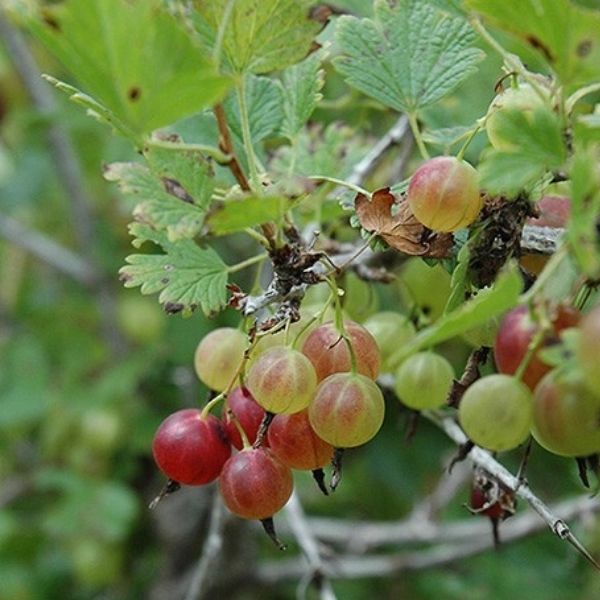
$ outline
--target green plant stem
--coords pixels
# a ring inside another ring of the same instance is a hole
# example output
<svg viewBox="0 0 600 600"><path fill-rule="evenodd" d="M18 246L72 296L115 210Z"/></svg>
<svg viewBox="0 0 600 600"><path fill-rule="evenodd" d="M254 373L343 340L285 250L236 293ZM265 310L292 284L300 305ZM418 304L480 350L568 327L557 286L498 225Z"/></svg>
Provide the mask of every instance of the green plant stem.
<svg viewBox="0 0 600 600"><path fill-rule="evenodd" d="M418 148L423 159L428 160L430 156L427 150L424 142L418 125L416 113L412 112L407 114L412 133Z"/></svg>
<svg viewBox="0 0 600 600"><path fill-rule="evenodd" d="M514 72L525 79L542 99L546 101L546 96L536 79L530 74L516 55L509 52L498 42L492 36L483 25L479 19L475 17L469 20L470 24L477 33L502 57L506 66L510 72Z"/></svg>
<svg viewBox="0 0 600 600"><path fill-rule="evenodd" d="M212 408L222 401L226 398L226 393L222 392L215 397L206 404L203 408L201 412L201 418L206 419Z"/></svg>
<svg viewBox="0 0 600 600"><path fill-rule="evenodd" d="M296 349L299 342L304 334L315 321L321 320L326 311L334 300L333 292L326 301L323 307L311 317L308 321L300 330L295 337L292 343L292 348Z"/></svg>
<svg viewBox="0 0 600 600"><path fill-rule="evenodd" d="M249 167L251 184L255 192L260 194L261 190L261 185L257 167L257 163L252 142L248 109L246 99L246 91L245 80L241 78L236 89L238 100L240 113L240 117L244 147Z"/></svg>
<svg viewBox="0 0 600 600"><path fill-rule="evenodd" d="M371 198L371 194L363 188L359 186L349 182L336 178L323 175L312 175L307 177L307 179L318 181L326 181L335 184L339 186L344 187L356 192L356 193L364 195L370 199Z"/></svg>
<svg viewBox="0 0 600 600"><path fill-rule="evenodd" d="M336 283L331 278L327 277L325 280L331 289L335 306L335 326L348 349L351 362L351 371L353 374L357 374L357 361L355 351L350 338L348 335L344 325L343 312L340 300L339 290Z"/></svg>
<svg viewBox="0 0 600 600"><path fill-rule="evenodd" d="M268 255L265 253L261 253L263 254L256 255L238 263L227 268L227 272L230 274L238 272L246 268L262 261L266 259Z"/></svg>
<svg viewBox="0 0 600 600"><path fill-rule="evenodd" d="M231 157L215 147L203 144L190 144L183 142L170 142L165 140L149 139L145 141L144 145L155 148L160 148L170 150L179 150L189 152L197 152L214 158L217 163L226 165L230 161Z"/></svg>
<svg viewBox="0 0 600 600"><path fill-rule="evenodd" d="M480 131L481 127L480 125L477 125L467 138L456 156L457 160L463 160L466 151L471 142L479 131Z"/></svg>
<svg viewBox="0 0 600 600"><path fill-rule="evenodd" d="M255 230L251 228L245 228L244 231L247 235L255 240L265 247L269 248L270 244L266 237L261 234Z"/></svg>

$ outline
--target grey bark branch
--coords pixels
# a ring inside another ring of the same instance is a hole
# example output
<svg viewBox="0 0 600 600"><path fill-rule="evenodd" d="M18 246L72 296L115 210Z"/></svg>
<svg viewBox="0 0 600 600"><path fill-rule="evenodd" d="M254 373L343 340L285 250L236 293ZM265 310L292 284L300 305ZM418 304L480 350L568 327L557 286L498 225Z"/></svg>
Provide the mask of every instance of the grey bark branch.
<svg viewBox="0 0 600 600"><path fill-rule="evenodd" d="M410 131L408 119L405 115L401 115L393 126L389 130L372 148L363 158L360 162L356 164L347 180L350 183L354 185L361 185L366 178L389 148L402 142L404 138L408 135Z"/></svg>
<svg viewBox="0 0 600 600"><path fill-rule="evenodd" d="M289 522L290 527L300 546L308 562L308 571L309 583L313 581L318 590L321 600L336 600L336 596L329 580L325 575L323 562L317 541L314 533L308 525L304 511L296 491L294 491L284 510Z"/></svg>
<svg viewBox="0 0 600 600"><path fill-rule="evenodd" d="M471 535L460 540L444 535L446 528L442 527L437 531L435 539L429 540L437 544L432 549L410 552L380 555L360 555L354 554L338 555L324 562L327 576L333 579L356 579L370 577L387 577L409 570L422 570L446 565L494 548L494 544L487 521L479 519L474 527L467 527L461 522L465 530L470 530ZM257 567L256 577L258 581L272 585L288 580L301 578L306 568L303 560L291 559L286 561L265 562ZM511 543L531 535L543 529L546 525L534 511L528 511L505 522L502 527L502 543ZM558 503L548 510L562 521L583 517L600 511L600 500L584 496ZM348 523L347 532L354 524ZM315 535L320 530L315 527Z"/></svg>
<svg viewBox="0 0 600 600"><path fill-rule="evenodd" d="M526 482L521 481L496 460L487 451L475 446L468 454L471 461L484 469L507 487L512 490L520 497L527 501L534 510L557 536L573 545L586 559L600 570L600 566L573 534L568 526L561 517L556 515L529 487ZM435 423L457 444L462 446L469 440L453 418L446 416L441 416L435 413L424 413Z"/></svg>
<svg viewBox="0 0 600 600"><path fill-rule="evenodd" d="M59 244L50 238L21 224L13 218L0 214L0 235L11 242L25 249L37 258L45 262L85 286L94 286L98 280L99 276L94 267L77 254Z"/></svg>
<svg viewBox="0 0 600 600"><path fill-rule="evenodd" d="M213 496L209 527L202 553L197 567L192 576L191 583L185 596L185 600L199 600L206 597L204 592L208 589L215 574L215 565L216 565L223 546L223 533L225 525L225 511L221 497L219 493L215 492Z"/></svg>

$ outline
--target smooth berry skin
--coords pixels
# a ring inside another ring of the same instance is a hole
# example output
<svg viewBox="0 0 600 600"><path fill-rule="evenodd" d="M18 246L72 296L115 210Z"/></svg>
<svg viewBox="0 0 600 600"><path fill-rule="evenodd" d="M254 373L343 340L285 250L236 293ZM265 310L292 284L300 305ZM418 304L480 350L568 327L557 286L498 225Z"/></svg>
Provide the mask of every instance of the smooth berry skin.
<svg viewBox="0 0 600 600"><path fill-rule="evenodd" d="M497 368L500 373L512 375L518 370L520 364L527 352L530 342L538 331L539 325L532 319L527 306L523 305L517 307L506 314L501 323L494 345L494 356ZM544 375L550 371L551 367L543 362L539 357L539 349L557 342L559 332L567 328L576 326L580 318L580 314L577 310L567 307L558 307L552 321L553 330L544 340L531 359L522 377L523 382L533 391Z"/></svg>
<svg viewBox="0 0 600 600"><path fill-rule="evenodd" d="M307 357L300 352L289 347L277 346L267 350L257 358L250 368L247 377L247 386L258 404L265 410L277 414L290 414L305 409L311 401L317 384L315 369Z"/></svg>
<svg viewBox="0 0 600 600"><path fill-rule="evenodd" d="M195 352L194 359L195 370L199 378L207 387L220 392L226 390L231 383L243 359L246 345L246 335L240 330L227 327L221 327L212 331L201 340Z"/></svg>
<svg viewBox="0 0 600 600"><path fill-rule="evenodd" d="M544 377L537 387L534 396L532 433L537 442L548 451L561 456L576 457L588 456L600 452L600 398L588 388L580 372L555 369Z"/></svg>
<svg viewBox="0 0 600 600"><path fill-rule="evenodd" d="M223 419L228 436L232 445L239 450L243 449L243 444L239 430L235 423L236 419L246 435L250 444L254 443L259 429L265 415L264 409L257 404L249 390L244 387L236 387L227 397L227 401L223 411ZM229 411L233 412L233 416L229 415Z"/></svg>
<svg viewBox="0 0 600 600"><path fill-rule="evenodd" d="M477 171L469 164L452 156L441 156L426 161L413 174L407 192L407 200L412 211L417 220L430 229L442 232L452 232L466 227L475 221L483 205L479 187Z"/></svg>
<svg viewBox="0 0 600 600"><path fill-rule="evenodd" d="M600 370L598 367L598 357L600 354L600 305L588 313L582 320L579 327L580 333L577 349L577 355L586 383L590 390L600 397Z"/></svg>
<svg viewBox="0 0 600 600"><path fill-rule="evenodd" d="M152 448L155 461L166 476L179 483L189 485L200 485L208 483L216 479L231 454L231 448L225 427L221 420L210 414L203 418L199 409L185 409L172 414L161 423L155 435Z"/></svg>
<svg viewBox="0 0 600 600"><path fill-rule="evenodd" d="M309 408L309 419L312 427L318 436L336 448L348 448L362 445L374 437L381 427L384 419L385 405L381 391L373 381L364 375L351 373L334 373L319 384L315 397Z"/></svg>
<svg viewBox="0 0 600 600"><path fill-rule="evenodd" d="M270 449L282 463L291 468L302 470L315 470L323 467L332 461L333 453L333 447L322 439L315 433L310 424L307 410L290 415L276 415L270 425L268 430L267 437Z"/></svg>
<svg viewBox="0 0 600 600"><path fill-rule="evenodd" d="M352 369L351 356L346 341L340 338L340 334L333 321L324 324L311 332L304 342L302 352L313 364L319 382L332 374L340 372L348 372ZM350 320L344 320L344 327L350 339L356 358L358 372L374 380L380 374L380 352L377 343L371 333L363 326Z"/></svg>
<svg viewBox="0 0 600 600"><path fill-rule="evenodd" d="M293 477L290 469L281 463L269 449L261 447L246 449L231 457L224 466L219 480L220 491L226 506L234 514L242 518L263 520L272 516L286 504L293 490Z"/></svg>

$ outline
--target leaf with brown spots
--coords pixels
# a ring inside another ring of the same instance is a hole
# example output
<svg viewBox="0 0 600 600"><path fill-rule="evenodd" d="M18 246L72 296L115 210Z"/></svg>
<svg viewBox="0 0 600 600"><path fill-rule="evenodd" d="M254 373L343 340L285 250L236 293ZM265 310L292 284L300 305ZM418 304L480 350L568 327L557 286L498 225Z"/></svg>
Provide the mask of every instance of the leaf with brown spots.
<svg viewBox="0 0 600 600"><path fill-rule="evenodd" d="M358 194L355 200L355 208L358 219L361 225L365 230L375 233L391 247L409 255L425 256L435 258L443 258L448 256L453 243L452 235L432 232L423 226L413 215L407 202L403 200L398 201L396 197L388 187L374 191L370 200L363 194ZM392 211L393 207L398 208L393 215Z"/></svg>

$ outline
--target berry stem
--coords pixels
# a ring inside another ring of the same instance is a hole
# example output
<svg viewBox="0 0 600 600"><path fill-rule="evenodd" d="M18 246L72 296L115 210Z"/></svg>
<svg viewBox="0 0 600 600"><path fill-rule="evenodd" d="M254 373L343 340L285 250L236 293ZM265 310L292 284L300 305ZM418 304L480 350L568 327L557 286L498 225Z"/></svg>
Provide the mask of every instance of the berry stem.
<svg viewBox="0 0 600 600"><path fill-rule="evenodd" d="M340 300L340 292L335 281L330 278L325 278L333 294L335 306L335 326L344 342L347 346L349 352L351 363L351 372L355 375L357 372L357 359L351 340L346 331L344 325L343 311Z"/></svg>
<svg viewBox="0 0 600 600"><path fill-rule="evenodd" d="M480 131L481 127L480 125L477 125L472 131L460 149L456 157L459 161L464 159L464 155L467 149L471 142L479 131Z"/></svg>
<svg viewBox="0 0 600 600"><path fill-rule="evenodd" d="M421 155L424 160L430 159L430 155L426 148L425 144L422 137L419 127L416 113L412 112L407 115L414 139L416 143Z"/></svg>
<svg viewBox="0 0 600 600"><path fill-rule="evenodd" d="M269 256L265 253L261 253L261 254L251 257L234 265L227 267L227 273L231 274L235 273L255 264L263 261Z"/></svg>
<svg viewBox="0 0 600 600"><path fill-rule="evenodd" d="M227 394L226 392L222 392L215 397L206 404L203 408L201 414L201 419L206 419L212 409L218 404L226 398Z"/></svg>

